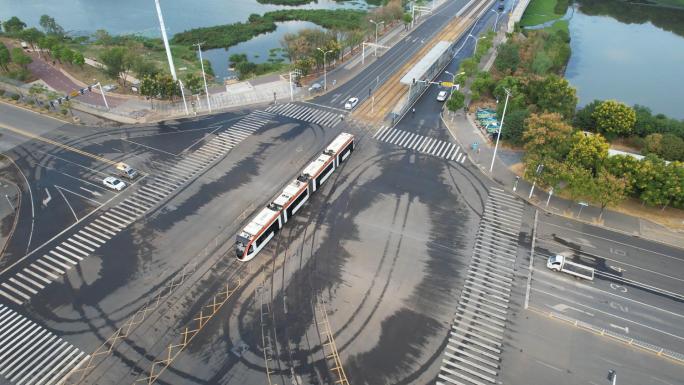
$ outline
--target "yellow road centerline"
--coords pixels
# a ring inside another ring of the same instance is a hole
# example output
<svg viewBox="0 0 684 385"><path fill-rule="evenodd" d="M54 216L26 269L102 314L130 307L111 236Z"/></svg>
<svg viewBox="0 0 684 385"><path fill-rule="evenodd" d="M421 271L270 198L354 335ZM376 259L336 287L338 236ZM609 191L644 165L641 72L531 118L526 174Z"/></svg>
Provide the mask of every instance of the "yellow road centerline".
<svg viewBox="0 0 684 385"><path fill-rule="evenodd" d="M114 166L117 162L108 159L73 147L53 140L48 138L43 137L9 125L2 123L4 124L0 124L0 128L3 128L7 130L26 137L38 140L69 151L106 163Z"/></svg>

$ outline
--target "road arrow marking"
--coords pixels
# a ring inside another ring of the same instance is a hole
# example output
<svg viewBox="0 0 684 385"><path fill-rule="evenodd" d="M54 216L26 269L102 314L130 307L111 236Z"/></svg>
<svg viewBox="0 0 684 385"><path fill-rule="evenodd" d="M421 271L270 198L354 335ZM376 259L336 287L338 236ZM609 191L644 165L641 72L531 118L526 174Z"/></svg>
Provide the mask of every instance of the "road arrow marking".
<svg viewBox="0 0 684 385"><path fill-rule="evenodd" d="M44 207L47 207L47 205L51 200L51 196L49 191L48 188L45 188L45 189L47 196L45 199L43 199L42 203Z"/></svg>

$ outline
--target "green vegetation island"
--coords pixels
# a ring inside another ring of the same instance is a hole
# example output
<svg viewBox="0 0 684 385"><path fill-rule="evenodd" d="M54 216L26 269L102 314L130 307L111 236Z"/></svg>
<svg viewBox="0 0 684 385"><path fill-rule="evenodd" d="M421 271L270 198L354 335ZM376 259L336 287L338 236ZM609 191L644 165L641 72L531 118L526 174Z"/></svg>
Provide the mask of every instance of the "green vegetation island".
<svg viewBox="0 0 684 385"><path fill-rule="evenodd" d="M620 204L630 197L647 206L684 209L684 120L671 119L662 114L653 114L649 108L637 105L629 106L614 100L595 100L578 110L576 91L563 76L571 51L567 20L561 20L568 7L568 0L532 0L520 23L504 42L497 46L497 55L490 71L479 71L484 55L491 46L491 34L481 39L474 56L462 61L457 72L465 74L455 79L470 92L455 92L447 102L448 109L454 112L465 107L469 96L469 109L480 111L479 107L495 109L499 123L504 120L500 136L506 146L524 151L520 170L526 179L573 201L586 201L594 203L602 209ZM543 23L548 27L540 29L524 29L523 26L535 26ZM612 150L627 150L625 154L608 152ZM503 120L503 106L507 106Z"/></svg>

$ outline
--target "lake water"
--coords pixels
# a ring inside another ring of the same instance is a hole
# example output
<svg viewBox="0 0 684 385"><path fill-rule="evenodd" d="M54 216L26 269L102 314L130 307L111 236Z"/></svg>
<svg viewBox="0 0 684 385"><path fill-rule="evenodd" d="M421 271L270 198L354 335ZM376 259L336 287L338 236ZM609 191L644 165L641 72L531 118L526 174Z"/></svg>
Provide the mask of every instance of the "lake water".
<svg viewBox="0 0 684 385"><path fill-rule="evenodd" d="M87 34L103 28L112 34L140 34L151 37L160 37L159 27L154 0L0 0L0 20L5 20L12 16L17 16L30 26L37 26L41 15L48 14L67 30L75 34ZM162 11L169 36L187 29L246 21L251 13L262 14L272 10L292 8L259 3L255 0L160 0ZM203 55L211 61L216 74L219 79L227 75L228 56L233 53L246 53L253 60L259 62L268 60L269 48L280 48L280 41L285 33L298 31L305 28L319 28L314 23L293 21L295 22L278 23L278 29L274 32L262 35L233 47L229 50L221 49L206 51ZM350 1L320 0L297 8L320 9L353 8L367 8L367 4L362 0Z"/></svg>
<svg viewBox="0 0 684 385"><path fill-rule="evenodd" d="M570 20L570 29L572 54L565 75L571 84L576 87L581 106L595 99L615 99L631 105L638 104L649 107L656 113L661 113L679 119L684 119L684 17L684 10L668 9L630 5L618 0L583 0Z"/></svg>

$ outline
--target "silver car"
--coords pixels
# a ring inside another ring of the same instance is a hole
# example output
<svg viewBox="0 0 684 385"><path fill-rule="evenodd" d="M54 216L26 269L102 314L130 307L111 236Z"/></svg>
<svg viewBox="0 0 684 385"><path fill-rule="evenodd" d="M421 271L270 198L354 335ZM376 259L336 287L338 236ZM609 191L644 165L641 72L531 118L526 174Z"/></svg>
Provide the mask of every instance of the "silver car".
<svg viewBox="0 0 684 385"><path fill-rule="evenodd" d="M348 100L345 104L344 108L347 110L351 110L352 109L358 104L359 100L357 97L353 97L349 99Z"/></svg>
<svg viewBox="0 0 684 385"><path fill-rule="evenodd" d="M103 183L106 187L112 189L116 191L122 191L126 186L126 184L122 181L114 177L110 176L105 178L104 177Z"/></svg>

